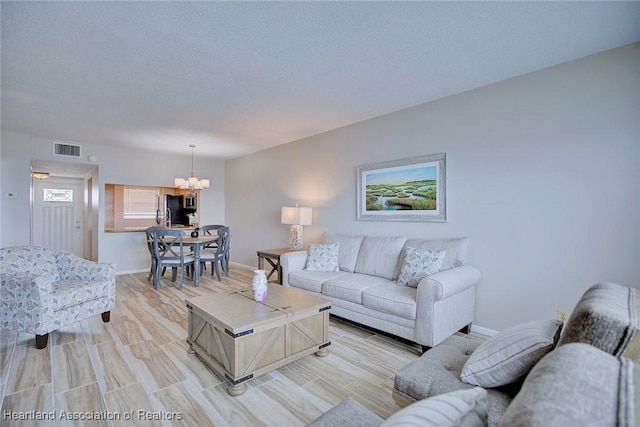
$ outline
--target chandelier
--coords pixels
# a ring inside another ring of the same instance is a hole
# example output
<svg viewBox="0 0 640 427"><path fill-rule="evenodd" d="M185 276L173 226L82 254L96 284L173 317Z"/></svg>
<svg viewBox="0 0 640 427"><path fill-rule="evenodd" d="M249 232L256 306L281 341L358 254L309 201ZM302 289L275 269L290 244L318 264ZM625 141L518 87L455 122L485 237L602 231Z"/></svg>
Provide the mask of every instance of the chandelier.
<svg viewBox="0 0 640 427"><path fill-rule="evenodd" d="M197 190L205 188L208 188L210 184L208 179L198 179L194 174L194 170L193 166L194 158L193 150L196 146L192 144L188 146L190 146L192 151L191 160L191 172L190 177L186 179L182 178L175 178L174 183L175 187L182 189Z"/></svg>

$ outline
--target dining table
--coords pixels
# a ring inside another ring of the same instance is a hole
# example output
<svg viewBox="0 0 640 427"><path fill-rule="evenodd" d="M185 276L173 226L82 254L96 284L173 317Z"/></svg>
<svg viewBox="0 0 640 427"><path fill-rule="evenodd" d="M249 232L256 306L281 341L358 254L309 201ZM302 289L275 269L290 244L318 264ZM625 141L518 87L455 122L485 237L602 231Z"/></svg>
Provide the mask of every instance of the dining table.
<svg viewBox="0 0 640 427"><path fill-rule="evenodd" d="M217 241L219 237L216 233L213 235L206 235L195 237L185 236L182 238L184 246L190 246L192 249L192 254L194 258L193 276L194 286L197 287L199 286L200 271L201 266L200 263L200 252L203 247L209 244L213 243Z"/></svg>

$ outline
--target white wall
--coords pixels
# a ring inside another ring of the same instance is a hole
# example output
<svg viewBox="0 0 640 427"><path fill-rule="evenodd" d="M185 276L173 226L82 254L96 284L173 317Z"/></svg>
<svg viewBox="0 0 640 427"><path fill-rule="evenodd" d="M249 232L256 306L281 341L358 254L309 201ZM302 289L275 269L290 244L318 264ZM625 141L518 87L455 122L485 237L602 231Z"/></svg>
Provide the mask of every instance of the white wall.
<svg viewBox="0 0 640 427"><path fill-rule="evenodd" d="M4 194L0 192L0 224L1 226L2 220L2 206L4 202ZM0 190L2 187L2 161L0 161ZM0 226L0 247L2 247L2 227ZM2 151L2 138L0 135L0 154Z"/></svg>
<svg viewBox="0 0 640 427"><path fill-rule="evenodd" d="M469 263L478 266L484 275L477 292L475 325L500 330L519 322L542 317L556 318L558 308L571 310L586 287L602 280L638 287L640 270L640 43L620 48L311 137L230 161L226 165L226 218L233 231L232 260L246 265L257 265L255 250L288 246L288 226L279 224L280 207L296 202L313 208L313 225L305 228L305 243L320 242L325 231L355 234L402 235L414 237L445 237L468 236L473 238ZM443 152L447 153L447 223L377 222L356 220L356 166Z"/></svg>
<svg viewBox="0 0 640 427"><path fill-rule="evenodd" d="M180 176L188 176L191 169L191 156L176 156L131 149L115 148L80 142L73 142L81 145L83 159L69 159L53 156L52 139L2 131L1 152L1 189L3 196L6 191L18 192L17 199L2 199L1 216L2 246L28 245L30 241L30 168L31 160L67 161L89 163L86 159L89 154L98 155L99 210L97 219L98 245L97 249L99 261L117 263L117 272L143 271L149 268L149 257L143 232L129 233L104 233L104 183L145 185L154 186L173 186L173 178ZM224 180L224 162L220 160L196 158L193 163L197 175L202 178L210 178L211 188L202 191L199 203L201 223L225 223Z"/></svg>

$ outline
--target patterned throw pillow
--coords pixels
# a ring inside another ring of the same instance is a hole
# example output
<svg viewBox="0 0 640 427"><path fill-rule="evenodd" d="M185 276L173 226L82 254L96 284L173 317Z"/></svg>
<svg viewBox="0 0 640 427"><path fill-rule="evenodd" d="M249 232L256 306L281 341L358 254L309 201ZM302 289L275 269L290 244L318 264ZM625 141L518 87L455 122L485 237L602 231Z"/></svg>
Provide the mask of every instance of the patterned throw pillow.
<svg viewBox="0 0 640 427"><path fill-rule="evenodd" d="M403 286L417 287L419 282L425 277L431 275L440 271L441 265L447 251L434 251L410 247L406 247L404 260L398 281L398 285Z"/></svg>
<svg viewBox="0 0 640 427"><path fill-rule="evenodd" d="M338 257L339 243L334 243L330 244L314 244L309 246L306 266L305 271L318 272L320 271L327 272L339 271Z"/></svg>

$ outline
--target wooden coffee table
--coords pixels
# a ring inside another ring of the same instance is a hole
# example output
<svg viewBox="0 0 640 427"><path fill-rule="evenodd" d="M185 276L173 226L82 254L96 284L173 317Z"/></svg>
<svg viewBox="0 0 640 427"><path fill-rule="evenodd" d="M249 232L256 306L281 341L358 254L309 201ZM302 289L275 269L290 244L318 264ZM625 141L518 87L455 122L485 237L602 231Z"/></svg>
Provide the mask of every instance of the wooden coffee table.
<svg viewBox="0 0 640 427"><path fill-rule="evenodd" d="M271 284L265 301L255 302L250 290L204 296L187 299L188 321L187 341L190 353L195 353L213 370L225 378L230 384L227 390L230 395L235 396L245 393L247 381L312 353L322 357L328 355L329 337L329 317L330 301L298 290Z"/></svg>

